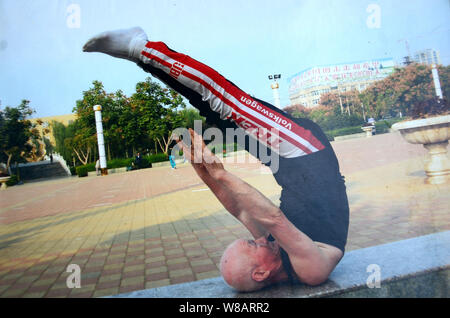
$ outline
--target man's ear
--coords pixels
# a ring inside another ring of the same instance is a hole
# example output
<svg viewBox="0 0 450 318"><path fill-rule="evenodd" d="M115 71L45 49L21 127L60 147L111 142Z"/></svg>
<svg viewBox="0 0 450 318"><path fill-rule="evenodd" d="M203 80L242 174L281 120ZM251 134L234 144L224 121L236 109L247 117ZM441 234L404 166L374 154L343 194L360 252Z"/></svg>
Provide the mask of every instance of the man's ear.
<svg viewBox="0 0 450 318"><path fill-rule="evenodd" d="M260 267L258 268L256 268L252 273L252 279L258 282L261 282L265 280L269 277L270 273L270 270L265 270Z"/></svg>

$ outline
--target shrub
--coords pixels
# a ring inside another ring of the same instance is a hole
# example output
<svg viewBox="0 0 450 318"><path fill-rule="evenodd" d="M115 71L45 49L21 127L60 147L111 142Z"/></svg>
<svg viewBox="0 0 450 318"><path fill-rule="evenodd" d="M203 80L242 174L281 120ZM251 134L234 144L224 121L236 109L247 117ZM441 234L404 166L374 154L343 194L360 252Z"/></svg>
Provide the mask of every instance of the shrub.
<svg viewBox="0 0 450 318"><path fill-rule="evenodd" d="M76 172L79 177L86 177L88 174L88 170L86 166L86 165L84 166L79 166L76 168Z"/></svg>
<svg viewBox="0 0 450 318"><path fill-rule="evenodd" d="M107 162L107 166L109 169L113 169L118 168L131 166L131 164L134 160L134 158L124 158L126 159L121 158L119 159L113 159Z"/></svg>
<svg viewBox="0 0 450 318"><path fill-rule="evenodd" d="M163 153L153 154L154 155L143 156L141 161L140 168L151 168L151 164L153 163L167 161L169 160L167 155ZM120 158L114 159L107 161L107 169L113 169L132 166L132 164L136 158L132 158ZM84 175L80 175L82 176L86 176L88 172L95 171L95 163L90 163L85 165L76 167L76 174L80 176L79 173L80 169ZM72 175L74 173L71 168Z"/></svg>
<svg viewBox="0 0 450 318"><path fill-rule="evenodd" d="M353 134L364 132L361 129L361 125L357 125L359 126L347 127L341 128L333 130L327 131L325 133L328 139L328 140L333 141L334 139L334 137Z"/></svg>
<svg viewBox="0 0 450 318"><path fill-rule="evenodd" d="M450 113L450 106L447 99L445 98L441 100L439 97L434 97L429 99L424 100L415 104L411 107L410 114L413 119L431 117L429 116L444 115Z"/></svg>
<svg viewBox="0 0 450 318"><path fill-rule="evenodd" d="M83 166L84 168L85 166L88 172L97 170L95 168L95 163L90 163Z"/></svg>
<svg viewBox="0 0 450 318"><path fill-rule="evenodd" d="M163 153L157 153L159 154L154 154L144 157L144 161L147 160L148 160L148 164L160 162L167 161L169 160L168 155L167 155Z"/></svg>
<svg viewBox="0 0 450 318"><path fill-rule="evenodd" d="M72 176L76 175L76 168L72 166L70 166L69 169Z"/></svg>
<svg viewBox="0 0 450 318"><path fill-rule="evenodd" d="M376 131L377 134L388 133L389 131L389 130L393 124L400 121L405 120L405 118L393 118L391 119L379 121L375 123Z"/></svg>
<svg viewBox="0 0 450 318"><path fill-rule="evenodd" d="M16 185L19 181L19 177L17 175L13 174L10 177L10 178L6 183L7 186L11 186Z"/></svg>

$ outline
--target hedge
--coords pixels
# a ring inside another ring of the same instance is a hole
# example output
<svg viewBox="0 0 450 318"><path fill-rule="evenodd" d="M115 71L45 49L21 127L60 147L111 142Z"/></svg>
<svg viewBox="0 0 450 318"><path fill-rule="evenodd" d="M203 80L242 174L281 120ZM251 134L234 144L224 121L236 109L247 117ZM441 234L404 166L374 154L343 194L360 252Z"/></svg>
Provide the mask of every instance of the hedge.
<svg viewBox="0 0 450 318"><path fill-rule="evenodd" d="M79 177L86 177L88 174L88 170L86 166L80 166L76 167L76 172Z"/></svg>
<svg viewBox="0 0 450 318"><path fill-rule="evenodd" d="M12 174L10 177L10 178L6 183L7 186L11 186L15 185L19 182L19 178L18 175Z"/></svg>
<svg viewBox="0 0 450 318"><path fill-rule="evenodd" d="M147 156L143 156L142 159L140 168L147 168L151 167L151 164L159 162L168 161L168 155L163 153L160 153ZM135 158L117 158L119 159L114 159L107 161L107 168L112 169L124 167L130 167L135 160ZM87 172L95 171L95 163L90 163L85 165L76 167L76 174L80 176L78 172L79 168L83 168L81 173L84 173L85 168L87 176ZM71 167L71 173L73 171Z"/></svg>
<svg viewBox="0 0 450 318"><path fill-rule="evenodd" d="M349 127L341 128L333 130L327 131L325 133L329 141L333 141L334 139L334 137L353 134L364 132L361 130L362 125L358 125L358 126Z"/></svg>
<svg viewBox="0 0 450 318"><path fill-rule="evenodd" d="M349 127L340 128L338 129L327 131L325 133L328 139L328 140L333 141L334 137L353 134L359 133L363 132L361 128L363 126L361 123L361 125ZM382 120L375 122L376 132L376 134L381 134L390 132L389 131L389 130L393 124L400 121L405 120L405 118L391 118L393 119L386 120Z"/></svg>

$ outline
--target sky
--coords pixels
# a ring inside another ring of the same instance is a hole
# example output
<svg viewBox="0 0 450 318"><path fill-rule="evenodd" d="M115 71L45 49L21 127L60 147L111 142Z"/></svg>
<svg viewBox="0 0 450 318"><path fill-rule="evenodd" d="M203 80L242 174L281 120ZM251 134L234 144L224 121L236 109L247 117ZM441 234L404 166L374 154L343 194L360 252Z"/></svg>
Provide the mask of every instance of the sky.
<svg viewBox="0 0 450 318"><path fill-rule="evenodd" d="M412 55L416 51L430 48L440 51L442 63L447 66L450 62L450 5L448 0L249 0L159 0L133 1L111 0L80 1L58 0L0 0L0 108L19 105L22 99L31 100L30 106L37 112L31 117L43 117L71 113L77 101L82 98L82 92L90 88L94 80L102 81L107 92L114 92L120 89L129 97L134 92L136 83L150 76L131 62L114 58L104 54L82 52L82 46L90 37L104 31L140 26L147 32L150 41L164 41L173 50L186 54L212 67L246 92L256 97L274 103L268 75L281 73L280 88L281 107L289 105L288 78L304 69L316 66L384 58L392 58L399 63L407 54L406 40Z"/></svg>

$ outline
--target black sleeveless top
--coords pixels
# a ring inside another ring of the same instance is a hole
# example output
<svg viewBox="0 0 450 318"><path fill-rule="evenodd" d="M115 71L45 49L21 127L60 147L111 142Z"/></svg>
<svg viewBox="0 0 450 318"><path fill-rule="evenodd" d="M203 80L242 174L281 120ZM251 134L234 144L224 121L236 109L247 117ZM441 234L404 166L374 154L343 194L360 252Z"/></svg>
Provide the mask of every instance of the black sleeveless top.
<svg viewBox="0 0 450 318"><path fill-rule="evenodd" d="M280 247L280 255L282 262L283 269L284 269L288 276L289 281L291 284L295 283L294 272L293 268L288 255L285 250ZM268 235L270 236L267 238L269 241L275 241L275 240L272 235Z"/></svg>

